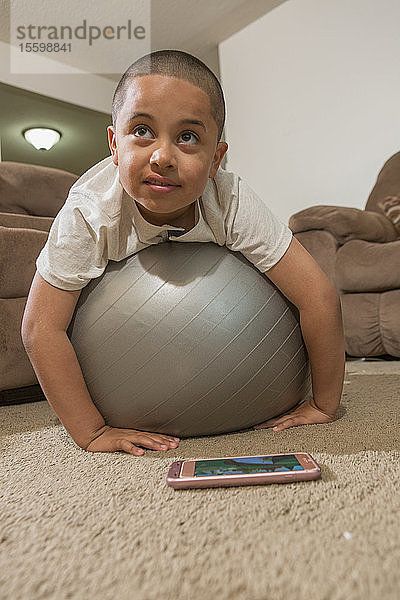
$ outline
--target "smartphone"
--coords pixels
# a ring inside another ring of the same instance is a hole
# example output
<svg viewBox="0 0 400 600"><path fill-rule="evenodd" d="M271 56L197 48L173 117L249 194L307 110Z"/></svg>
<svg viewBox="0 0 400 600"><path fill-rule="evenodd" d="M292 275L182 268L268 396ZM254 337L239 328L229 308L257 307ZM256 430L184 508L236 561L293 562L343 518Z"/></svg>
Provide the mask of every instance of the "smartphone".
<svg viewBox="0 0 400 600"><path fill-rule="evenodd" d="M168 485L176 489L266 484L271 483L283 483L316 479L322 474L319 466L309 453L301 452L288 454L278 454L201 459L176 461L171 464L166 480Z"/></svg>

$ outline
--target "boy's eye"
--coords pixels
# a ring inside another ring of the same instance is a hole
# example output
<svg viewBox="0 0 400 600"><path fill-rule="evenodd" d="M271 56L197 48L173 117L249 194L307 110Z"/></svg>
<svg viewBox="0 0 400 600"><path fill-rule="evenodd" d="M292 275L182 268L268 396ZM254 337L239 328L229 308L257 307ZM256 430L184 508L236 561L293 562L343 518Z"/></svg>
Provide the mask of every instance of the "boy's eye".
<svg viewBox="0 0 400 600"><path fill-rule="evenodd" d="M142 132L148 131L149 132L150 131L148 127L141 125L137 126L134 130L135 136L137 132L138 133L138 137L146 139L150 139L149 138L142 135ZM192 137L197 141L198 141L198 137L193 132L189 131L186 131L181 134L181 137L185 136L184 143L189 143L190 137Z"/></svg>
<svg viewBox="0 0 400 600"><path fill-rule="evenodd" d="M136 132L143 131L147 131L145 130L149 131L147 127L141 126L139 126L134 129L134 133ZM139 137L144 137L143 135L139 135Z"/></svg>
<svg viewBox="0 0 400 600"><path fill-rule="evenodd" d="M196 141L198 141L198 137L192 132L191 131L187 131L181 134L182 138L184 136L192 136L194 137ZM186 142L189 140L186 140L188 139L184 140Z"/></svg>

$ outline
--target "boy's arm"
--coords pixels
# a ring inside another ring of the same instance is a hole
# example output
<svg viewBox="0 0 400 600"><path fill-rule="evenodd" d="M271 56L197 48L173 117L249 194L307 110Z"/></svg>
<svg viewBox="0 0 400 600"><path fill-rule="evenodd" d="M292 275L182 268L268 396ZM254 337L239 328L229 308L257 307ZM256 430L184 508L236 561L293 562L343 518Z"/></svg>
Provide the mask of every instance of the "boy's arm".
<svg viewBox="0 0 400 600"><path fill-rule="evenodd" d="M324 423L333 421L341 399L345 368L345 348L340 299L336 290L320 267L298 240L293 236L288 249L282 258L265 274L299 310L302 333L310 360L313 392L313 397L288 413L262 423L255 428L275 425L279 431L288 427L310 423Z"/></svg>
<svg viewBox="0 0 400 600"><path fill-rule="evenodd" d="M81 448L85 448L103 431L105 424L103 417L94 404L87 389L74 349L66 333L81 291L66 291L51 285L36 271L30 290L23 318L21 331L23 343L43 391L53 409L72 438Z"/></svg>

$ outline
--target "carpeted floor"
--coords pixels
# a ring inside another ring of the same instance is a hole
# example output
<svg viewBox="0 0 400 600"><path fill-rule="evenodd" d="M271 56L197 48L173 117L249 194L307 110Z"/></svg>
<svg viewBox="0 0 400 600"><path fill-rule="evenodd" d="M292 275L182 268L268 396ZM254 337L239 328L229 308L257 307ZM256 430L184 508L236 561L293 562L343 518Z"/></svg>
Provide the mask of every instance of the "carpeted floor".
<svg viewBox="0 0 400 600"><path fill-rule="evenodd" d="M87 453L75 445L46 402L0 407L2 428L1 459L0 599L12 600L72 599L129 600L226 600L397 600L400 596L400 514L399 361L389 371L372 374L360 363L348 363L342 403L334 424L302 426L282 432L248 430L233 434L182 440L177 449L164 453L147 450L142 458L120 453ZM321 480L300 483L176 491L166 485L167 468L174 459L263 454L308 450L322 467Z"/></svg>

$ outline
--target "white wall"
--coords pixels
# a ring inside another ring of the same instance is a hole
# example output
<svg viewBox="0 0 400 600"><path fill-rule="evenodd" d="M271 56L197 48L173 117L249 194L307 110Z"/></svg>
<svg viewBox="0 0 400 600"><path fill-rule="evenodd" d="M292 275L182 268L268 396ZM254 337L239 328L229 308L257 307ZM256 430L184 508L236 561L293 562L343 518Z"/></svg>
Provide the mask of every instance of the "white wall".
<svg viewBox="0 0 400 600"><path fill-rule="evenodd" d="M363 208L380 169L388 158L400 149L400 0L289 0L220 44L220 71L227 104L226 138L228 147L226 168L240 174L267 203L274 213L286 223L290 215L314 204L341 205Z"/></svg>

